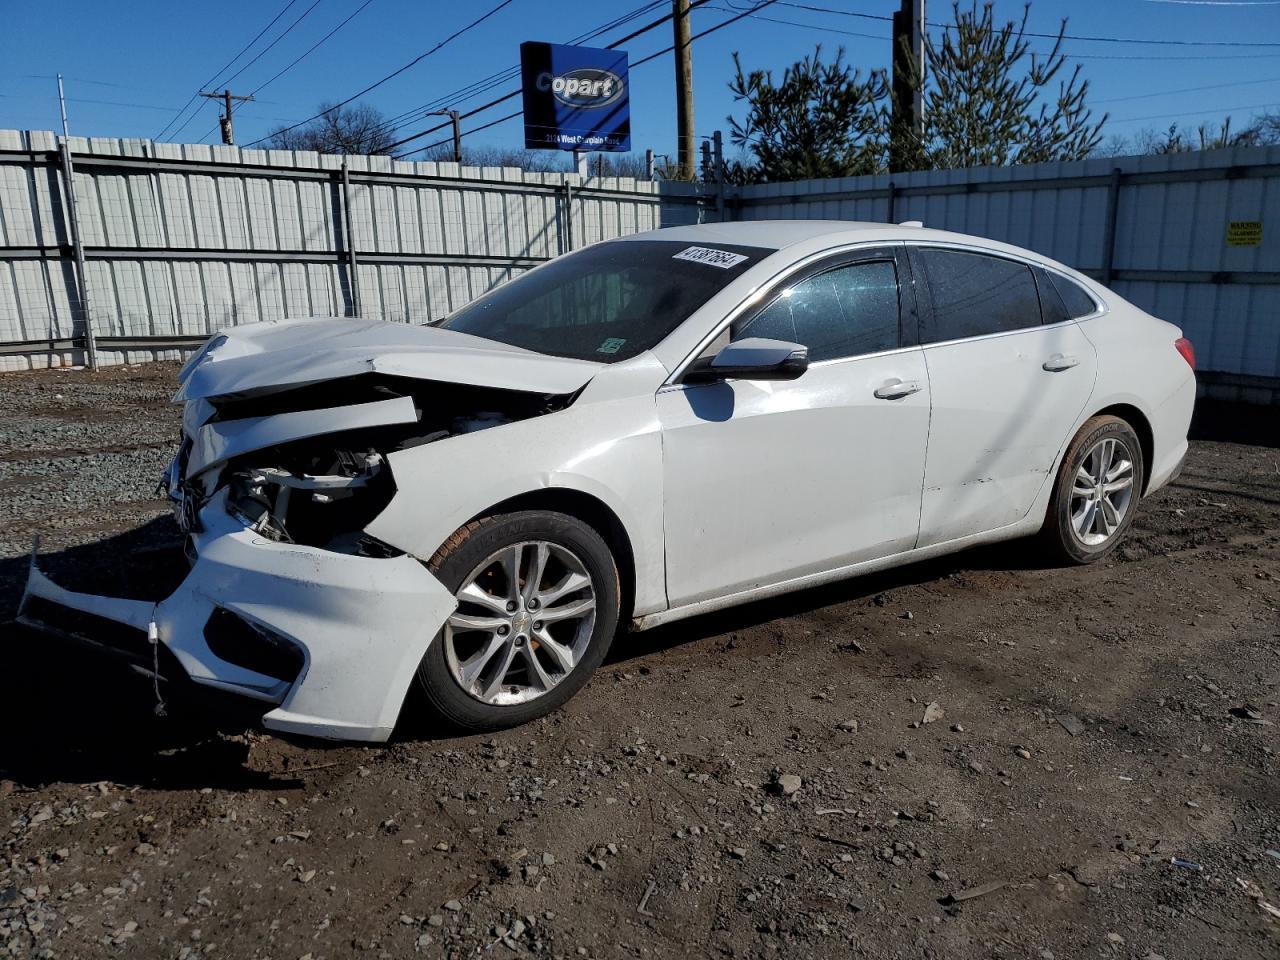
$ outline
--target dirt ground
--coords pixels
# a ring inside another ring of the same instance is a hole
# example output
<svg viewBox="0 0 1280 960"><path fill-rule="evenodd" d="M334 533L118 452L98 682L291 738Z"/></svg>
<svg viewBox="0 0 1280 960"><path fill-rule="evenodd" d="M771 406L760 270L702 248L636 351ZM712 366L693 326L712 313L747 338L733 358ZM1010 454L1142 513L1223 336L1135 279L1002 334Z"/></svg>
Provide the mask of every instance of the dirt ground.
<svg viewBox="0 0 1280 960"><path fill-rule="evenodd" d="M150 683L91 654L13 625L31 533L45 533L42 564L61 581L143 593L182 573L175 529L150 489L176 435L177 411L166 403L172 365L105 372L49 372L0 376L0 845L0 956L301 958L519 956L656 957L1277 958L1280 947L1280 452L1271 445L1197 441L1178 485L1145 501L1132 536L1111 562L1089 568L1045 569L1019 544L980 550L618 639L611 659L579 696L551 718L494 736L460 738L419 729L384 747L335 746L270 736L166 688L169 716L157 717ZM1275 423L1275 411L1226 411L1218 428Z"/></svg>

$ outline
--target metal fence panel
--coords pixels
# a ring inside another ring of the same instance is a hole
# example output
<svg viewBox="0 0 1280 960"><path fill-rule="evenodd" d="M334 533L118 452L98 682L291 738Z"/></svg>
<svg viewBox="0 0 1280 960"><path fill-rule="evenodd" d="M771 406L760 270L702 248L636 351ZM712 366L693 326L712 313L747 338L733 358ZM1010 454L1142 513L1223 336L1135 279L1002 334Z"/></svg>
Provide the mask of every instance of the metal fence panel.
<svg viewBox="0 0 1280 960"><path fill-rule="evenodd" d="M342 158L311 153L73 137L67 142L74 160L80 231L95 335L103 340L98 357L105 363L173 354L224 326L300 316L359 314L406 323L428 323L536 264L588 242L698 219L699 197L691 187L662 191L652 182L427 162L405 163L382 157L347 157L350 193L343 193ZM50 132L0 131L0 369L83 361L84 312L79 301L58 138ZM347 243L347 217L354 240L355 269Z"/></svg>
<svg viewBox="0 0 1280 960"><path fill-rule="evenodd" d="M414 324L437 319L541 261L595 241L714 217L713 187L427 162L405 163L382 157L347 157L349 192L343 190L342 158L311 153L71 137L94 330L104 342L102 362L148 357L147 337L155 354L185 347L223 326L288 317L355 314ZM921 220L930 226L984 236L1030 248L1100 278L1141 308L1179 324L1195 342L1204 376L1252 399L1280 401L1280 147L832 179L729 188L724 198L729 219ZM54 133L0 130L0 369L82 361L83 311L79 302L62 170ZM1260 245L1227 245L1227 225L1233 221L1262 221Z"/></svg>
<svg viewBox="0 0 1280 960"><path fill-rule="evenodd" d="M1107 282L1116 292L1143 309L1179 325L1196 345L1202 380L1220 394L1263 402L1280 402L1280 147L1253 147L1145 157L1109 158L1014 167L921 172L793 183L748 185L729 197L730 214L741 219L833 218L884 221L920 220L930 227L983 236L1032 249ZM1262 239L1258 245L1238 246L1227 243L1228 226L1233 221L1262 222ZM1114 216L1114 240L1108 230Z"/></svg>

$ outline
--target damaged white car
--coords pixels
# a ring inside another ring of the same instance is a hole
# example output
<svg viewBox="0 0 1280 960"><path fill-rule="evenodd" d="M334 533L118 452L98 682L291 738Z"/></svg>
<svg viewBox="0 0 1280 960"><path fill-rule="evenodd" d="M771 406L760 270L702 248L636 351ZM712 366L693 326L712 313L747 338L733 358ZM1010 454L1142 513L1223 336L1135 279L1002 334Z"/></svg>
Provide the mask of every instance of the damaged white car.
<svg viewBox="0 0 1280 960"><path fill-rule="evenodd" d="M54 584L33 564L21 615L25 622L91 639L150 665L160 649L190 680L259 701L267 728L328 737L382 741L390 735L413 684L448 722L472 731L516 724L556 708L584 684L624 624L638 628L990 541L1038 533L1061 559L1084 563L1107 555L1132 522L1139 501L1178 473L1195 395L1192 349L1178 331L1078 273L1023 249L918 227L838 222L755 222L670 229L602 243L554 260L484 295L434 327L314 318L237 327L216 335L183 368L176 400L185 403L181 446L164 482L187 540L190 572L175 593L151 602L84 595Z"/></svg>

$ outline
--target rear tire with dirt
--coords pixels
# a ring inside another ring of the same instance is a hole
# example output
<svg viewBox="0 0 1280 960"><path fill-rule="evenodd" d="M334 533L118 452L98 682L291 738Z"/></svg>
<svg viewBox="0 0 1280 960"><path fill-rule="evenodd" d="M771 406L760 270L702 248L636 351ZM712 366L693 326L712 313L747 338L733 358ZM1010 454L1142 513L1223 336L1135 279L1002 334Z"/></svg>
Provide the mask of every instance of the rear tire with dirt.
<svg viewBox="0 0 1280 960"><path fill-rule="evenodd" d="M478 732L516 726L553 711L577 692L606 655L620 619L620 586L617 568L607 543L592 527L564 513L534 510L486 517L459 529L440 549L428 564L437 578L459 599L458 608L434 638L417 671L418 684L431 709L460 730Z"/></svg>
<svg viewBox="0 0 1280 960"><path fill-rule="evenodd" d="M1138 437L1127 421L1113 415L1100 415L1087 420L1068 447L1059 470L1040 537L1043 548L1054 561L1071 564L1089 564L1103 559L1114 550L1131 525L1140 501L1145 475L1143 452Z"/></svg>

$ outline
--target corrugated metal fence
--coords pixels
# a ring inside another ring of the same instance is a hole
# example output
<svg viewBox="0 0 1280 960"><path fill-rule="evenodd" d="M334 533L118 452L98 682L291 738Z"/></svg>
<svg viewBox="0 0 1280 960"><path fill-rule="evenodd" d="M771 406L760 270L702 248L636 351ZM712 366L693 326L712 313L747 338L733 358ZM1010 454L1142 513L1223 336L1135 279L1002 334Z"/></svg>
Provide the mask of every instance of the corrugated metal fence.
<svg viewBox="0 0 1280 960"><path fill-rule="evenodd" d="M1218 395L1263 403L1280 402L1280 147L1258 147L1009 167L992 167L748 186L727 197L727 216L736 219L840 219L897 222L917 219L932 227L983 236L1032 249L1097 278L1143 309L1181 326L1196 345L1202 382Z"/></svg>
<svg viewBox="0 0 1280 960"><path fill-rule="evenodd" d="M420 323L443 316L486 290L551 257L597 240L698 219L696 188L641 181L439 163L406 163L380 157L343 158L320 154L72 137L70 146L93 334L103 363L178 356L222 326L296 316L363 316ZM64 158L52 133L0 131L0 369L85 361L85 315L77 281Z"/></svg>
<svg viewBox="0 0 1280 960"><path fill-rule="evenodd" d="M828 218L894 222L915 219L935 227L990 237L1039 251L1100 279L1143 308L1182 326L1197 345L1203 381L1219 394L1264 403L1280 402L1280 148L1257 148L730 187L718 199L714 186L597 178L362 157L342 158L311 153L70 138L91 313L103 362L175 356L221 326L289 316L359 315L414 323L437 318L538 262L596 240L723 215L728 219ZM0 131L0 369L83 361L83 327L62 162L54 134Z"/></svg>

